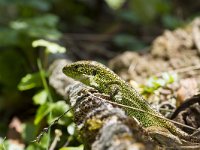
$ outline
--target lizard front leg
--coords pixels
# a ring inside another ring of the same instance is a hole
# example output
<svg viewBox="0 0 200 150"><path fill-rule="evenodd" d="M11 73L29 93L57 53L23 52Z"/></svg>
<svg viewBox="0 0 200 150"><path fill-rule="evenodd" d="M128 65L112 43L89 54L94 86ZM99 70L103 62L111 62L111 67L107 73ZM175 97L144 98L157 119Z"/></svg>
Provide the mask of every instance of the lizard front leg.
<svg viewBox="0 0 200 150"><path fill-rule="evenodd" d="M112 98L115 102L119 102L120 103L122 101L123 97L121 90L120 84L116 81L117 82L110 82L106 83L106 88L107 86L109 92L108 95L109 93L111 100Z"/></svg>

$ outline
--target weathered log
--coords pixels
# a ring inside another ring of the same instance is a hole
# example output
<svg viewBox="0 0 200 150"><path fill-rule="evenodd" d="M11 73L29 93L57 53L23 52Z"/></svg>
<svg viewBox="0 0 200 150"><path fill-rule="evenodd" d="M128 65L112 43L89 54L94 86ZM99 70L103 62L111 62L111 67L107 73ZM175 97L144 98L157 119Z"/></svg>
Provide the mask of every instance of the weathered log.
<svg viewBox="0 0 200 150"><path fill-rule="evenodd" d="M73 111L74 113L74 119L79 131L80 131L83 141L86 150L127 150L131 149L143 150L147 149L150 150L155 148L153 144L147 140L147 133L140 126L137 121L132 118L128 117L123 110L115 106L111 105L108 101L109 97L103 94L98 93L95 89L84 85L80 83L70 85L67 90L72 107L74 107Z"/></svg>

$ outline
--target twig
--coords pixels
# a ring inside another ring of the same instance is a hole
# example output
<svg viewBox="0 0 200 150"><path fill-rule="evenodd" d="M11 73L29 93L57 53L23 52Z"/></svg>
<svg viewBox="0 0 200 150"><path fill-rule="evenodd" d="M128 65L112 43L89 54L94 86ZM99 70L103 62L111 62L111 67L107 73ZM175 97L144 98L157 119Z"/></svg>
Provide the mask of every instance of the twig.
<svg viewBox="0 0 200 150"><path fill-rule="evenodd" d="M31 142L38 142L39 143L44 134L48 132L51 127L52 126L58 122L63 116L75 107L75 105L73 106L66 111L62 114L49 125L48 127L44 128L43 129L40 134L36 137L36 139Z"/></svg>
<svg viewBox="0 0 200 150"><path fill-rule="evenodd" d="M195 150L196 149L197 150L197 148L200 148L200 145L193 145L189 146L179 146L179 149L192 149L190 150L194 149ZM174 150L174 147L168 147L168 146L165 148Z"/></svg>
<svg viewBox="0 0 200 150"><path fill-rule="evenodd" d="M60 130L56 129L55 132L55 137L49 149L50 150L54 150L56 146L58 141L60 141L60 137L62 134L62 132Z"/></svg>
<svg viewBox="0 0 200 150"><path fill-rule="evenodd" d="M192 127L178 122L165 118L166 117L156 115L151 113L137 108L133 108L133 107L121 104L107 100L109 103L119 106L124 107L138 111L145 113L147 113L151 115L159 118L164 119L171 122L184 127L197 131L200 131L200 130ZM95 97L94 94L93 96Z"/></svg>
<svg viewBox="0 0 200 150"><path fill-rule="evenodd" d="M67 140L63 146L61 147L67 147L72 139L74 137L70 136L69 136Z"/></svg>

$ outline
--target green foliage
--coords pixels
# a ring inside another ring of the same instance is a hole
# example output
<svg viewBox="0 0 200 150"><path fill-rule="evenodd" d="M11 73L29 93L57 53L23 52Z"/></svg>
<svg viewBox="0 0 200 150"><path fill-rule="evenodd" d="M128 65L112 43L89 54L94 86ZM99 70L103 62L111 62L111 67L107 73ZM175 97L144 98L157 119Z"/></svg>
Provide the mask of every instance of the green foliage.
<svg viewBox="0 0 200 150"><path fill-rule="evenodd" d="M16 88L16 86L20 80L21 76L22 77L26 70L26 63L23 57L16 51L11 49L7 49L0 52L0 84L2 84L7 88ZM25 68L23 69L18 69L20 68Z"/></svg>
<svg viewBox="0 0 200 150"><path fill-rule="evenodd" d="M70 135L74 135L75 133L75 123L70 123L72 124L68 125L67 130Z"/></svg>
<svg viewBox="0 0 200 150"><path fill-rule="evenodd" d="M48 94L44 89L36 93L33 97L34 104L39 105L41 105L47 102Z"/></svg>
<svg viewBox="0 0 200 150"><path fill-rule="evenodd" d="M162 20L165 26L169 28L173 29L177 27L181 26L185 23L179 18L171 15L166 15L164 16L163 16Z"/></svg>
<svg viewBox="0 0 200 150"><path fill-rule="evenodd" d="M126 0L105 0L106 2L109 6L110 7L113 9L117 9L121 7L125 1Z"/></svg>
<svg viewBox="0 0 200 150"><path fill-rule="evenodd" d="M37 134L36 130L37 132L37 130L36 126L32 123L30 122L26 122L28 123L23 124L23 130L22 134L21 134L24 141L28 143L31 141L33 141L33 138L34 140Z"/></svg>
<svg viewBox="0 0 200 150"><path fill-rule="evenodd" d="M143 89L142 93L145 94L151 94L155 92L153 91L155 91L161 87L164 87L168 85L168 84L172 84L174 82L178 80L177 74L173 73L163 73L161 77L160 78L156 77L150 77L145 85L142 85L142 89Z"/></svg>
<svg viewBox="0 0 200 150"><path fill-rule="evenodd" d="M154 19L160 15L162 15L168 13L170 10L170 5L169 1L163 0L148 0L150 1L142 0L133 0L135 1L131 1L131 5L130 5L132 9L138 16L139 19L140 17L140 21L144 23L151 23Z"/></svg>
<svg viewBox="0 0 200 150"><path fill-rule="evenodd" d="M52 112L53 107L54 106L50 104L52 103L44 103L43 106L42 104L40 108L39 106L39 109L37 111L36 117L34 121L34 124L38 125L41 121L46 115L50 114L51 110Z"/></svg>
<svg viewBox="0 0 200 150"><path fill-rule="evenodd" d="M32 48L43 47L40 51L45 54L41 56L47 58L49 54L64 53L66 48L60 46L56 43L41 39L36 41L37 38L43 38L47 39L56 40L61 36L60 32L56 29L56 25L58 22L58 18L54 15L45 14L47 15L37 16L31 18L27 18L19 19L15 21L11 21L7 27L0 27L0 31L2 31L0 35L0 46L9 50L0 51L0 73L0 85L4 85L4 92L9 93L10 89L17 89L21 91L26 91L28 90L33 92L37 91L33 97L33 102L35 105L39 105L35 118L34 123L28 123L24 125L24 129L22 133L22 136L27 143L28 143L36 137L38 133L38 127L40 126L40 122L46 118L47 123L50 123L70 107L63 101L56 102L50 101L50 94L48 85L46 81L48 77L47 71L39 66L40 71L34 71L32 74L31 68L36 68L36 62L37 55L38 50ZM48 148L48 142L50 138L50 134L43 136L41 144L29 144L28 149L36 149L40 150ZM72 122L72 114L67 114L57 123L65 126ZM15 145L13 145L6 139L5 144L7 148L14 147L18 149ZM4 95L6 102L7 95ZM8 92L5 92L7 88ZM34 46L32 47L31 42ZM33 130L35 132L33 135Z"/></svg>
<svg viewBox="0 0 200 150"><path fill-rule="evenodd" d="M124 21L126 21L133 24L139 24L140 20L138 15L133 11L129 9L127 10L122 10L118 13L120 14L117 14L119 18L123 20Z"/></svg>
<svg viewBox="0 0 200 150"><path fill-rule="evenodd" d="M35 38L45 38L55 40L59 38L60 36L60 35L59 31L55 28L57 23L58 23L58 18L54 15L46 14L48 15L39 16L29 19L23 19L11 22L10 24L10 28L14 30L19 34L24 34L24 33L29 36Z"/></svg>
<svg viewBox="0 0 200 150"><path fill-rule="evenodd" d="M37 128L34 126L39 126L42 120L43 120L47 119L47 123L50 124L67 110L69 109L69 105L67 104L63 101L56 101L58 102L53 101L50 91L49 87L46 80L48 77L47 71L43 68L42 67L41 60L37 60L39 71L31 74L30 73L24 76L21 80L18 85L18 89L22 91L24 91L34 89L39 89L39 91L34 94L33 99L34 104L39 105L39 107L37 110L36 115L34 120L34 124L25 124L25 129L22 135L23 135L24 138L33 140L34 137L30 135L30 130L33 130ZM65 48L62 47L52 42L49 42L45 40L36 40L31 44L35 47L41 46L45 48L44 54L45 54L47 58L49 54L53 53L61 53L65 52ZM68 130L70 135L74 134L75 127L74 129L74 124L72 124L71 125L72 119L72 113L68 113L58 121L58 124L65 126L71 123L67 129ZM44 144L40 145L30 144L27 149L43 149L43 147L47 147L50 145L45 144L45 146L43 145ZM50 138L50 134L48 134L48 139ZM36 133L35 135L34 133L35 137L36 139Z"/></svg>
<svg viewBox="0 0 200 150"><path fill-rule="evenodd" d="M83 145L78 146L80 147L64 147L58 150L83 150L84 149Z"/></svg>
<svg viewBox="0 0 200 150"><path fill-rule="evenodd" d="M122 47L129 50L140 49L144 48L145 46L146 45L139 40L133 36L132 35L124 34L120 34L116 36L115 36L113 40L113 42L117 45L122 48Z"/></svg>
<svg viewBox="0 0 200 150"><path fill-rule="evenodd" d="M32 143L29 145L28 146L26 149L27 150L46 150L48 146L48 140L49 138L47 134L45 134L42 138L40 142L41 143Z"/></svg>
<svg viewBox="0 0 200 150"><path fill-rule="evenodd" d="M4 139L0 138L0 150L6 150L5 143L5 137Z"/></svg>
<svg viewBox="0 0 200 150"><path fill-rule="evenodd" d="M58 23L58 19L55 15L45 14L47 15L39 16L29 19L20 19L15 21L11 21L9 24L9 27L5 28L7 27L0 28L1 33L0 36L1 46L19 46L23 48L26 45L36 38L44 38L53 40L57 40L61 35L59 31L56 28L56 24ZM31 46L30 44L29 47Z"/></svg>
<svg viewBox="0 0 200 150"><path fill-rule="evenodd" d="M184 16L184 12L188 12L187 9L182 9L182 14L176 13L176 9L171 9L178 5L174 1L160 0L136 0L132 1L124 0L110 0L100 1L78 0L13 0L0 0L0 93L0 114L2 111L4 115L0 117L0 133L3 138L6 134L8 125L8 120L15 115L22 114L21 118L27 118L23 124L22 138L25 142L27 150L41 150L46 149L52 141L54 135L50 134L45 134L40 143L31 143L30 141L34 140L39 133L42 127L49 124L65 111L69 109L69 105L56 94L48 84L48 72L49 56L65 53L66 49L58 44L67 45L69 41L64 38L66 40L58 41L64 32L68 37L68 33L87 33L104 34L111 33L113 39L105 43L112 51L117 49L126 50L137 50L146 46L149 41L145 41L146 37L158 34L152 28L162 27L170 28L174 28L184 23L184 18L189 18L188 16ZM156 77L152 77L147 84L143 86L145 93L152 93L156 90L173 82L177 78L170 74L164 75L160 78ZM72 138L73 143L79 144L76 134L74 124L72 120L72 114L68 113L57 123L62 130L67 132L64 139L60 139L62 144L66 138ZM0 149L18 149L18 147L9 141L9 139L0 140ZM70 142L68 147L63 147L58 144L57 149L66 150L82 150L84 146L74 147ZM84 45L89 45L84 43L84 38L81 42L69 34L69 37L76 41L74 46L77 47ZM30 116L26 116L26 112L20 112L27 106L27 112L35 112L35 114ZM115 25L120 27L116 30ZM193 13L192 17L198 14Z"/></svg>
<svg viewBox="0 0 200 150"><path fill-rule="evenodd" d="M51 42L44 40L40 39L42 40L37 40L33 41L32 46L35 47L45 47L45 52L48 53L56 54L57 53L65 53L66 51L67 50L63 47L59 45L52 42Z"/></svg>
<svg viewBox="0 0 200 150"><path fill-rule="evenodd" d="M42 85L42 81L39 73L37 72L38 73L28 74L26 76L22 77L20 83L18 85L18 89L22 91L32 89L37 87L41 87Z"/></svg>
<svg viewBox="0 0 200 150"><path fill-rule="evenodd" d="M60 101L50 104L50 107L52 107L52 112L51 117L48 118L48 120L49 124L55 120L58 116L62 115L65 111L69 109L69 105L67 105L65 101ZM58 124L65 125L69 124L70 122L71 124L72 119L72 115L70 112L68 113L62 118L58 121Z"/></svg>

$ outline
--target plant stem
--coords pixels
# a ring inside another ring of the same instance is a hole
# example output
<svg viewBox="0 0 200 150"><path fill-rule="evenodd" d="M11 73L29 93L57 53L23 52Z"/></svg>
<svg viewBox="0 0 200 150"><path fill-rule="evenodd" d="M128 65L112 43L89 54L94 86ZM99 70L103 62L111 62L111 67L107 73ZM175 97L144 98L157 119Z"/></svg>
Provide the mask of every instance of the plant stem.
<svg viewBox="0 0 200 150"><path fill-rule="evenodd" d="M39 59L37 59L37 63L39 70L43 85L46 92L47 93L49 102L53 102L53 99L49 90L49 89L45 76L45 72L43 68L42 67L41 60ZM50 136L51 129L49 129L48 132L48 140L46 149L48 150L50 143L50 139L51 141ZM52 117L52 112L50 112L49 117L50 115L50 120Z"/></svg>

